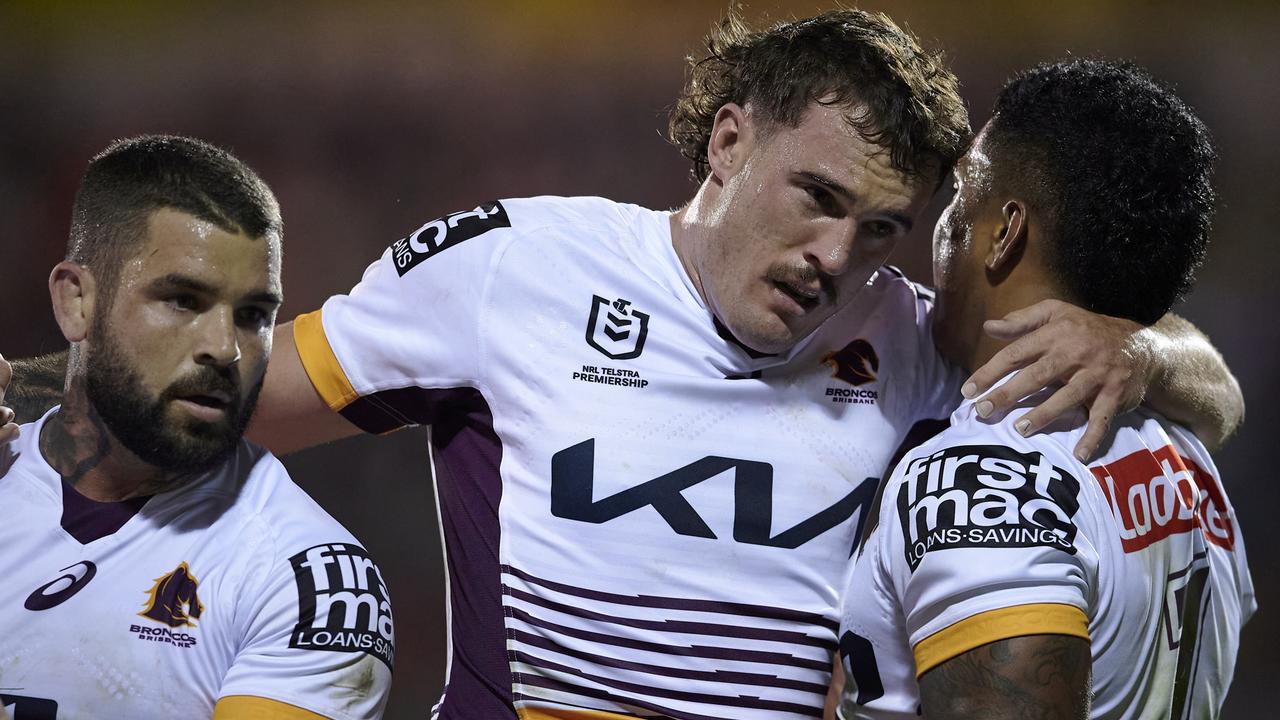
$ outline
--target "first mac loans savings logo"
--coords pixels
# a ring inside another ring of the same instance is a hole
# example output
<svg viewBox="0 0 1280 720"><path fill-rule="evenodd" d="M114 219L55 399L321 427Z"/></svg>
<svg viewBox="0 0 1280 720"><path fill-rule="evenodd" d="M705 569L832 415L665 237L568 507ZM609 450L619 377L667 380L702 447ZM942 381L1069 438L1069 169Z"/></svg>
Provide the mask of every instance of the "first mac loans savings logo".
<svg viewBox="0 0 1280 720"><path fill-rule="evenodd" d="M1072 520L1079 508L1079 482L1067 472L1049 463L1041 453L1020 453L998 445L956 446L910 462L897 498L907 561L913 572L929 551L967 547L1020 547L1049 546L1075 555L1073 541L1078 530Z"/></svg>
<svg viewBox="0 0 1280 720"><path fill-rule="evenodd" d="M299 594L299 621L292 633L289 647L344 652L366 652L380 659L391 669L394 660L393 623L388 591L377 567L365 550L355 544L316 545L290 558Z"/></svg>

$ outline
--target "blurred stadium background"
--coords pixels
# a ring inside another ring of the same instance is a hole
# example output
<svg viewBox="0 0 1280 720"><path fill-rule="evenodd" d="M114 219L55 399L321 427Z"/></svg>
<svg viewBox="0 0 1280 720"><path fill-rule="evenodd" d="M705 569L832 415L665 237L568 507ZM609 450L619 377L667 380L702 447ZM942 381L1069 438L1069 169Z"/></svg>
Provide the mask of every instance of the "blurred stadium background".
<svg viewBox="0 0 1280 720"><path fill-rule="evenodd" d="M667 109L682 81L684 58L726 6L712 1L362 2L56 2L0 1L0 352L16 358L64 348L48 307L45 276L63 252L72 195L87 159L115 138L150 132L189 133L228 147L260 171L281 199L286 225L284 320L317 307L328 295L349 289L386 245L436 216L494 198L542 194L594 194L655 207L674 207L691 193L685 163L662 139ZM1243 524L1262 610L1247 628L1227 718L1274 717L1280 668L1277 625L1280 579L1267 533L1280 509L1274 440L1280 430L1278 305L1268 286L1277 270L1280 147L1275 136L1280 108L1280 4L1269 2L1164 3L1087 0L1070 3L875 1L860 6L885 11L946 53L962 81L976 127L985 121L995 93L1008 74L1039 61L1072 54L1134 59L1177 87L1211 127L1222 153L1217 182L1221 200L1210 253L1193 296L1178 309L1212 337L1245 387L1249 421L1217 459ZM446 663L444 584L423 431L405 431L383 439L364 438L298 455L288 461L296 479L367 544L384 569L395 600L399 652L390 718L424 717L439 692ZM917 279L929 280L928 240L942 197L893 259ZM822 10L822 3L760 1L745 6L746 17L766 21Z"/></svg>

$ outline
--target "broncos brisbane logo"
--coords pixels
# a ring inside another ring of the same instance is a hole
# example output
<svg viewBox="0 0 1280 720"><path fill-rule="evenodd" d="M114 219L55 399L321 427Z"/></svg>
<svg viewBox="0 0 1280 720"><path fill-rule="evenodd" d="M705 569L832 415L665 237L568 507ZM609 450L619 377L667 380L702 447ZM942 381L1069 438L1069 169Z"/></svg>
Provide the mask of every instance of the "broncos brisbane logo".
<svg viewBox="0 0 1280 720"><path fill-rule="evenodd" d="M869 342L862 339L856 339L838 351L828 352L820 361L832 368L832 376L854 386L862 385L875 380L879 362L877 354Z"/></svg>
<svg viewBox="0 0 1280 720"><path fill-rule="evenodd" d="M199 618L203 611L203 606L197 595L197 581L191 574L187 564L183 562L171 572L155 580L155 585L151 588L145 610L138 615L175 628L180 626L195 627L194 620Z"/></svg>

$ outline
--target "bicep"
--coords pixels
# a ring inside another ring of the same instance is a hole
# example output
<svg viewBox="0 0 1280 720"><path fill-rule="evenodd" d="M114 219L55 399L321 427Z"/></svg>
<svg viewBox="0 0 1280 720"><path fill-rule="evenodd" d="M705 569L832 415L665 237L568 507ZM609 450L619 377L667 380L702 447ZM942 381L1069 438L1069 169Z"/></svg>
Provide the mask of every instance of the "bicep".
<svg viewBox="0 0 1280 720"><path fill-rule="evenodd" d="M1079 637L1060 635L1032 635L1001 640L984 645L950 659L927 671L919 680L924 715L932 720L941 720L979 717L994 720L1033 718L1047 720L1075 720L1087 718L1089 708L1091 661L1089 641Z"/></svg>
<svg viewBox="0 0 1280 720"><path fill-rule="evenodd" d="M262 697L239 695L223 697L216 703L212 720L324 720L324 716L296 706Z"/></svg>
<svg viewBox="0 0 1280 720"><path fill-rule="evenodd" d="M309 377L300 357L293 331L293 322L276 325L273 340L273 350L255 412L246 433L248 438L279 455L314 446L361 433L358 428L329 407Z"/></svg>

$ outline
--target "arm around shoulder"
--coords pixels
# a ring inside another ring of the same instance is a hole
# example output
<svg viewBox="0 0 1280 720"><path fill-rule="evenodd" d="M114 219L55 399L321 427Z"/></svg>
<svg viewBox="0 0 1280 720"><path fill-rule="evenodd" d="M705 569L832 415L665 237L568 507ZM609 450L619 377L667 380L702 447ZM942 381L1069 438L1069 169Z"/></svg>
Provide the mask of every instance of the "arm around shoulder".
<svg viewBox="0 0 1280 720"><path fill-rule="evenodd" d="M1218 450L1244 420L1245 406L1240 386L1220 354L1205 335L1187 320L1170 313L1145 331L1154 357L1160 358L1158 371L1145 398L1150 406L1170 419L1187 426L1210 451Z"/></svg>

